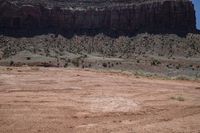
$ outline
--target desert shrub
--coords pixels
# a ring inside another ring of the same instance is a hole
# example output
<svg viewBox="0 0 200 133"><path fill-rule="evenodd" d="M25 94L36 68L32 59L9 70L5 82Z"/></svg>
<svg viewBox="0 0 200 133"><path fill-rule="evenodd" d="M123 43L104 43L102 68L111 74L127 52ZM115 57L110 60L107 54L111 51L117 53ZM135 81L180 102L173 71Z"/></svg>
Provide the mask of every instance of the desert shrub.
<svg viewBox="0 0 200 133"><path fill-rule="evenodd" d="M87 55L83 55L83 58L87 58L88 56Z"/></svg>
<svg viewBox="0 0 200 133"><path fill-rule="evenodd" d="M10 66L13 66L14 65L14 61L10 61Z"/></svg>
<svg viewBox="0 0 200 133"><path fill-rule="evenodd" d="M43 62L40 66L47 67L53 67L53 65L47 62Z"/></svg>
<svg viewBox="0 0 200 133"><path fill-rule="evenodd" d="M14 70L11 68L5 68L9 71Z"/></svg>
<svg viewBox="0 0 200 133"><path fill-rule="evenodd" d="M173 78L173 79L178 80L191 80L191 77L189 77L184 75L180 75L178 76Z"/></svg>
<svg viewBox="0 0 200 133"><path fill-rule="evenodd" d="M31 60L31 57L26 57L26 60Z"/></svg>
<svg viewBox="0 0 200 133"><path fill-rule="evenodd" d="M172 67L173 69L173 65L171 64L167 64L166 67L171 69Z"/></svg>
<svg viewBox="0 0 200 133"><path fill-rule="evenodd" d="M107 67L107 63L103 63L102 65L103 67Z"/></svg>
<svg viewBox="0 0 200 133"><path fill-rule="evenodd" d="M181 65L179 63L176 67L176 69L180 69Z"/></svg>
<svg viewBox="0 0 200 133"><path fill-rule="evenodd" d="M143 71L138 70L140 71L135 71L134 74L135 76L139 76L150 77L156 77L158 75L156 74Z"/></svg>
<svg viewBox="0 0 200 133"><path fill-rule="evenodd" d="M79 67L79 59L73 59L72 62L73 65L77 67Z"/></svg>
<svg viewBox="0 0 200 133"><path fill-rule="evenodd" d="M151 63L152 66L157 66L162 63L158 60L153 60Z"/></svg>
<svg viewBox="0 0 200 133"><path fill-rule="evenodd" d="M185 98L181 96L173 97L175 96L171 97L172 100L183 101L185 101Z"/></svg>
<svg viewBox="0 0 200 133"><path fill-rule="evenodd" d="M68 65L68 63L65 63L64 65L65 69Z"/></svg>
<svg viewBox="0 0 200 133"><path fill-rule="evenodd" d="M71 59L68 59L67 62L71 62Z"/></svg>

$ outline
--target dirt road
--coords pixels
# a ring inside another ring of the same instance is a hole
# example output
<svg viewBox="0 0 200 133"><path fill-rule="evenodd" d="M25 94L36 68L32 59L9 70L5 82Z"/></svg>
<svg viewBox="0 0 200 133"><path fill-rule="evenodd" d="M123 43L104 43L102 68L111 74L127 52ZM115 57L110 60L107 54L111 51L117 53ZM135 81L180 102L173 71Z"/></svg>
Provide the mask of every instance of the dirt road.
<svg viewBox="0 0 200 133"><path fill-rule="evenodd" d="M196 81L179 81L150 79L117 73L105 72L99 72L90 70L55 68L35 68L25 67L8 69L5 67L0 67L0 133L87 133L200 133L200 82Z"/></svg>

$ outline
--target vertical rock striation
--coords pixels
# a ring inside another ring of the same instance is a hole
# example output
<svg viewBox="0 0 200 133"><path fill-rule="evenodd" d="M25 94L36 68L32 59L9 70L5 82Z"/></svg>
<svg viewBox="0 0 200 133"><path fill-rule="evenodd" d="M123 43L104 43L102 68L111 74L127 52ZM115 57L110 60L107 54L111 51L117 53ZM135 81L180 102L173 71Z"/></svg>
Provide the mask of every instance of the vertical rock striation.
<svg viewBox="0 0 200 133"><path fill-rule="evenodd" d="M105 6L91 6L91 8L89 3L86 7L77 6L73 8L69 6L49 6L44 4L40 4L34 3L35 4L25 3L21 4L11 1L3 0L5 1L0 0L0 28L3 32L3 30L11 29L18 30L33 30L37 29L42 30L51 29L55 29L58 31L95 31L102 30L100 31L108 30L117 32L121 33L126 32L126 33L147 32L191 32L195 31L195 13L193 5L191 1L187 0L174 0L148 1L137 3L131 2L127 3L125 2L112 4L108 6L104 5Z"/></svg>

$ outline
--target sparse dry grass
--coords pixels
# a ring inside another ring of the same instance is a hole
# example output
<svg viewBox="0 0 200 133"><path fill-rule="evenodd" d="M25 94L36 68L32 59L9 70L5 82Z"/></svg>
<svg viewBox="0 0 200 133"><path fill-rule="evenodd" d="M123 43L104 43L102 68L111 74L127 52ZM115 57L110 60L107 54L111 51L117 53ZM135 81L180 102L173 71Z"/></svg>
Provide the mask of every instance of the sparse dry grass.
<svg viewBox="0 0 200 133"><path fill-rule="evenodd" d="M172 96L170 99L178 101L185 101L185 98L182 96L175 96L177 97Z"/></svg>
<svg viewBox="0 0 200 133"><path fill-rule="evenodd" d="M179 75L175 77L172 77L173 80L194 80L194 78L184 75Z"/></svg>
<svg viewBox="0 0 200 133"><path fill-rule="evenodd" d="M39 71L41 69L38 67L31 67L31 70L35 71Z"/></svg>

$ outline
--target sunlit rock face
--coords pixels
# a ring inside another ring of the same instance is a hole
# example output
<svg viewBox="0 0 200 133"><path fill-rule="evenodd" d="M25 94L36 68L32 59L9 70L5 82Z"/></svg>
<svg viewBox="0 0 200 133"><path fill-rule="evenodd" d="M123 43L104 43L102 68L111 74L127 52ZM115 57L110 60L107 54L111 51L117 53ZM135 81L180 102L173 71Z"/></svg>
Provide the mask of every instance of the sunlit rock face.
<svg viewBox="0 0 200 133"><path fill-rule="evenodd" d="M0 0L0 29L3 30L11 29L18 30L38 30L55 29L58 31L99 31L110 31L132 33L141 32L191 32L195 31L195 13L193 5L190 0L162 0L158 1L154 0L113 0L109 1L97 0L83 0L77 1L53 0Z"/></svg>

